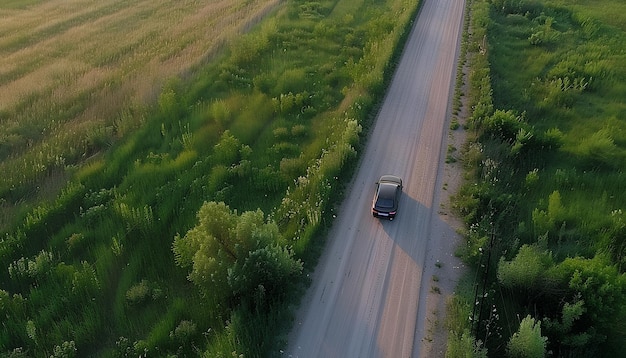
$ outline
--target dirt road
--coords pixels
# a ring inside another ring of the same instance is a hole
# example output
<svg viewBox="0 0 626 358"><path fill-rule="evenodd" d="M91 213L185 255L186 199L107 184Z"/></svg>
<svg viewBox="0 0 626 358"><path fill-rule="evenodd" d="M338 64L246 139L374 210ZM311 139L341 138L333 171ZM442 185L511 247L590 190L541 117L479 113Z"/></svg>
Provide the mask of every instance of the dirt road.
<svg viewBox="0 0 626 358"><path fill-rule="evenodd" d="M360 164L328 239L327 246L313 276L313 282L300 306L284 357L428 357L440 355L441 350L433 349L432 322L441 311L443 295L433 290L433 276L438 272L437 284L444 285L450 281L445 270L436 271L435 262L449 260L454 229L439 216L441 190L443 185L449 112L465 5L464 0L423 0L423 4L378 117L373 128ZM392 221L376 219L371 216L371 202L376 181L382 174L394 174L405 180L397 218Z"/></svg>

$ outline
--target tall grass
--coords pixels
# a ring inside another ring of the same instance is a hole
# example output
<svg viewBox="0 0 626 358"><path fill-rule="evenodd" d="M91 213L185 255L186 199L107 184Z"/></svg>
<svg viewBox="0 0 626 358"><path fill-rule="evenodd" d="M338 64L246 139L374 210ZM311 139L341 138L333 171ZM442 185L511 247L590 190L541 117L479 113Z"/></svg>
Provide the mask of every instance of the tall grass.
<svg viewBox="0 0 626 358"><path fill-rule="evenodd" d="M528 314L542 321L542 336L547 337L548 349L558 356L578 355L599 356L615 354L623 349L624 328L622 307L625 299L623 226L621 208L625 199L622 183L626 151L624 136L625 123L619 119L623 109L625 71L619 63L624 61L623 47L626 39L623 29L615 24L610 11L623 5L610 0L601 8L582 2L568 3L509 1L475 2L471 10L476 33L487 30L482 42L474 37L473 72L471 98L473 111L470 122L476 141L469 144L465 157L472 182L460 191L458 204L469 226L467 246L463 248L464 257L478 268L483 281L475 284L487 294L478 297L478 317L484 318L473 326L474 337L481 338L491 357L505 354L507 342L519 325L519 317ZM613 288L605 291L592 288L592 281ZM539 270L541 279L529 279L530 268ZM568 340L585 334L587 339L574 344ZM599 299L611 303L600 309L594 302ZM585 310L575 314L570 308L583 306ZM543 256L541 266L531 261ZM571 319L575 324L557 324ZM540 255L526 255L530 249ZM579 278L589 286L578 285Z"/></svg>
<svg viewBox="0 0 626 358"><path fill-rule="evenodd" d="M235 1L201 2L107 0L96 3L82 1L12 2L0 5L11 9L3 19L0 30L4 35L0 41L0 50L3 54L0 64L0 145L0 170L6 173L0 180L0 195L7 200L7 205L14 205L37 195L31 188L44 185L52 173L62 172L82 162L93 154L106 149L114 142L142 124L143 117L128 114L153 102L165 82L171 77L189 75L215 55L224 44L276 5L276 1L249 1L242 5Z"/></svg>
<svg viewBox="0 0 626 358"><path fill-rule="evenodd" d="M289 303L283 296L268 299L271 310L266 313L232 302L222 302L210 297L231 297L227 292L207 296L186 279L189 272L176 266L172 241L195 226L197 212L205 201L223 201L237 211L263 209L279 224L281 237L277 244L292 248L298 259L305 258L309 268L323 242L322 231L332 219L333 199L341 194L340 178L351 173L350 159L355 157L362 141L361 128L367 126L410 24L417 5L408 1L376 2L338 1L284 4L273 19L232 43L216 61L182 66L196 75L165 82L166 75L145 82L150 91L145 100L108 112L115 99L102 106L101 124L59 115L52 124L32 122L49 130L32 145L43 149L37 158L44 168L35 175L20 173L35 184L52 169L75 174L62 194L28 211L1 239L0 264L15 269L0 274L0 311L11 319L0 331L2 353L23 350L47 356L57 347L76 348L78 355L103 356L157 354L187 355L244 353L255 356L273 355L283 342L290 316ZM189 49L188 28L172 27L173 34L132 33L133 29L151 28L152 17L195 27L216 9L193 2L184 7L171 3L140 2L133 4L110 1L63 18L65 12L53 13L43 31L35 29L31 41L22 36L5 42L8 49L26 40L36 44L48 33L64 34L84 25L93 16L116 31L130 31L126 46L105 48L85 61L115 72L111 81L97 84L113 95L141 92L142 87L126 87L125 78L133 84L135 70L121 66L126 61L137 68L153 66L132 59L144 56L130 48L162 41L165 47L143 48L150 53L165 54L151 60L166 67L176 58L167 48ZM237 4L222 1L218 11L225 12L233 6L243 12L220 17L221 22L256 18L274 2ZM75 127L84 122L90 133L58 167L49 163L63 141L75 144ZM87 55L96 43L75 33L82 40L76 44ZM76 112L84 116L92 108L79 101ZM24 108L46 102L34 94ZM295 300L307 278L302 277L303 284L287 296ZM15 189L12 200L21 200L27 195ZM56 76L72 84L74 75ZM74 101L59 90L57 99ZM104 45L112 40L102 31ZM95 99L79 91L80 98ZM147 26L125 21L132 18ZM110 149L100 153L102 144ZM63 140L49 144L57 136Z"/></svg>

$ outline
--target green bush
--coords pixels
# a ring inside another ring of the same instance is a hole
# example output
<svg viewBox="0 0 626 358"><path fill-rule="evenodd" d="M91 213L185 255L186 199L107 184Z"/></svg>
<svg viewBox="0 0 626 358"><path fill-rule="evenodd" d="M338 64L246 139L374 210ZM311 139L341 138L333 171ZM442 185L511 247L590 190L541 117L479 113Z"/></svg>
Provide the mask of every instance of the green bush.
<svg viewBox="0 0 626 358"><path fill-rule="evenodd" d="M537 321L529 315L521 321L519 329L510 339L507 345L507 356L513 358L543 358L547 355L546 346L547 338L541 335L541 321Z"/></svg>
<svg viewBox="0 0 626 358"><path fill-rule="evenodd" d="M542 290L549 290L552 283L551 278L548 272L554 265L552 254L543 250L536 246L523 245L513 260L507 261L501 256L497 271L497 277L500 284L507 288L517 291L536 293Z"/></svg>
<svg viewBox="0 0 626 358"><path fill-rule="evenodd" d="M607 168L612 168L620 165L621 160L623 157L620 150L615 143L609 130L607 129L601 129L582 141L579 147L580 158L584 166L588 168L594 168L598 169Z"/></svg>
<svg viewBox="0 0 626 358"><path fill-rule="evenodd" d="M448 337L448 342L445 355L446 358L488 358L488 353L486 348L482 347L482 343L474 338L469 331L465 330L462 334L453 334Z"/></svg>
<svg viewBox="0 0 626 358"><path fill-rule="evenodd" d="M76 353L77 351L76 346L74 341L65 341L60 345L56 345L53 350L53 355L52 353L51 358L71 358L76 357Z"/></svg>
<svg viewBox="0 0 626 358"><path fill-rule="evenodd" d="M228 105L224 100L216 100L209 105L208 113L211 119L213 120L221 126L226 127L232 120L233 115L231 110Z"/></svg>
<svg viewBox="0 0 626 358"><path fill-rule="evenodd" d="M140 283L136 284L129 288L126 292L126 301L129 306L134 306L139 305L149 300L152 296L152 290L147 280L142 280Z"/></svg>
<svg viewBox="0 0 626 358"><path fill-rule="evenodd" d="M302 262L295 259L293 251L278 245L269 245L250 252L243 260L238 260L228 273L228 282L235 296L251 301L252 306L260 309L267 308L270 303L283 300L294 286L290 283L296 282L303 269Z"/></svg>
<svg viewBox="0 0 626 358"><path fill-rule="evenodd" d="M277 244L281 240L277 225L271 222L265 222L263 213L259 210L244 212L240 216L223 203L208 202L203 205L198 214L199 224L187 232L184 237L176 236L173 247L177 263L183 267L191 267L189 278L208 295L214 297L230 297L238 301L253 298L253 306L266 306L266 300L281 301L289 290L289 282L293 282L302 271L302 263L294 258L292 251Z"/></svg>

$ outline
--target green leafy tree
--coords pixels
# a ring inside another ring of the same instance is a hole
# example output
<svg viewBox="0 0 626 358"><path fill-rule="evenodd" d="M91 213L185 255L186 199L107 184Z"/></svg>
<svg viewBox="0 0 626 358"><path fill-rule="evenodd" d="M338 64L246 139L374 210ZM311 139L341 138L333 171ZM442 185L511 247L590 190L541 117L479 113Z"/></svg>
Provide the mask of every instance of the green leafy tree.
<svg viewBox="0 0 626 358"><path fill-rule="evenodd" d="M198 213L199 224L188 231L184 237L177 236L174 241L173 248L178 266L191 267L189 277L203 292L216 298L237 298L236 302L251 297L256 304L264 303L267 297L282 298L286 289L302 271L302 263L294 258L291 250L284 248L279 244L281 240L278 226L273 222L266 222L262 210L247 211L239 215L224 203L206 202Z"/></svg>
<svg viewBox="0 0 626 358"><path fill-rule="evenodd" d="M574 325L586 311L583 301L578 296L575 301L572 303L567 302L563 305L560 320L547 318L544 320L546 331L552 332L552 336L563 346L570 350L577 350L583 347L589 342L590 336L587 332L575 333L572 332Z"/></svg>
<svg viewBox="0 0 626 358"><path fill-rule="evenodd" d="M177 236L174 240L174 251L176 262L179 266L192 268L188 278L202 289L201 290L214 296L221 297L228 290L227 277L227 270L237 258L235 243L230 241L230 232L236 223L236 218L227 206L223 203L208 202L203 205L197 215L199 222L194 228L190 229L184 237Z"/></svg>
<svg viewBox="0 0 626 358"><path fill-rule="evenodd" d="M566 259L555 268L562 280L564 294L562 298L563 304L560 322L550 321L546 328L550 330L549 334L555 337L556 344L553 350L562 354L585 355L601 350L612 332L623 329L623 324L626 314L623 308L626 297L626 276L619 273L616 267L610 264L609 259L601 255L597 255L590 259L579 257Z"/></svg>
<svg viewBox="0 0 626 358"><path fill-rule="evenodd" d="M279 300L283 298L287 292L286 289L292 281L302 270L302 262L293 259L293 251L278 245L269 245L252 251L244 260L239 260L229 271L228 280L234 294L239 297L246 297L251 298L256 307L263 306L275 300Z"/></svg>

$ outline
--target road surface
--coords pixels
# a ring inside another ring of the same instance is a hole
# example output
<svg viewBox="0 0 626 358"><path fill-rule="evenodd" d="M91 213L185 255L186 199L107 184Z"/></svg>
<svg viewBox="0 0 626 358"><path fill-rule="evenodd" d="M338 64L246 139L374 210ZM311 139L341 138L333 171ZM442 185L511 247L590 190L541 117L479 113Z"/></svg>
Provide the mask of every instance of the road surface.
<svg viewBox="0 0 626 358"><path fill-rule="evenodd" d="M448 120L464 14L465 0L423 0L422 6L379 114L373 127L361 162L330 232L327 244L313 276L313 281L298 311L284 357L424 357L434 355L423 342L430 340L427 321L430 314L427 302L433 300L431 262L450 234L451 229L438 215L448 130ZM390 221L372 218L371 203L376 181L383 173L403 177L404 187L396 220Z"/></svg>

